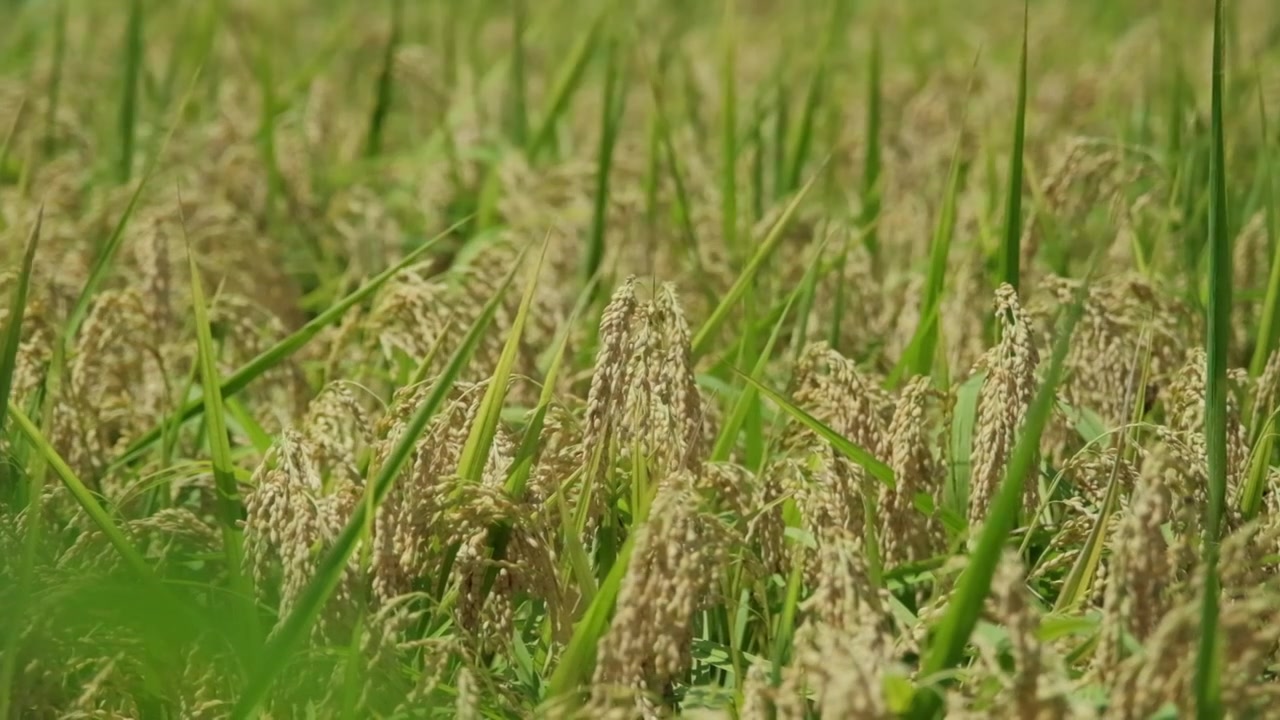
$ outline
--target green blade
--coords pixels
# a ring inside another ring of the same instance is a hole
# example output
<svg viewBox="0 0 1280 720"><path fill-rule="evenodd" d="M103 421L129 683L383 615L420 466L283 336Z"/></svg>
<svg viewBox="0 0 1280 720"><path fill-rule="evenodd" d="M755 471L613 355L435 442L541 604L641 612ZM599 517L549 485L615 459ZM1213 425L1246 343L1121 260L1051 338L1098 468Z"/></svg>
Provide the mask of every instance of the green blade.
<svg viewBox="0 0 1280 720"><path fill-rule="evenodd" d="M1020 244L1022 229L1023 157L1027 96L1027 4L1024 0L1024 20L1018 80L1018 89L1012 154L1010 159L1009 182L1007 193L1005 225L1001 256L1001 281L1010 284L1015 290L1019 289L1020 275Z"/></svg>
<svg viewBox="0 0 1280 720"><path fill-rule="evenodd" d="M1218 551L1226 500L1228 467L1227 456L1227 394L1227 375L1231 331L1232 253L1228 226L1223 116L1224 54L1224 13L1222 0L1216 0L1213 39L1209 208L1209 297L1207 313L1207 377L1204 424L1207 459L1209 501L1205 518L1203 545L1205 575L1194 687L1197 718L1221 717L1219 646L1218 629L1219 580L1217 572Z"/></svg>
<svg viewBox="0 0 1280 720"><path fill-rule="evenodd" d="M4 334L3 346L0 346L0 438L4 438L4 423L9 405L13 378L16 368L17 355L21 342L21 334L34 259L40 236L45 206L41 205L34 224L28 238L20 272L13 293ZM2 470L0 474L1 480L7 470ZM7 463L0 458L0 463L7 467Z"/></svg>
<svg viewBox="0 0 1280 720"><path fill-rule="evenodd" d="M791 200L759 246L751 259L697 333L692 342L692 353L695 358L704 355L716 338L715 334L727 318L732 309L743 296L751 285L754 279L781 240L802 201L815 184L819 174L815 174Z"/></svg>

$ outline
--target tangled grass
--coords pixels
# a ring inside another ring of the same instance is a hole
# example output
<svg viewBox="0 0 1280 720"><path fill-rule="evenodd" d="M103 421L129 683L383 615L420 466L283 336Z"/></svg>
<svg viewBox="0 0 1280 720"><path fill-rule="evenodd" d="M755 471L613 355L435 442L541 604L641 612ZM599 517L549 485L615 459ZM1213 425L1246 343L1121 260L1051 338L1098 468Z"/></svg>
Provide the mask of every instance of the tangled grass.
<svg viewBox="0 0 1280 720"><path fill-rule="evenodd" d="M1275 172L1280 13L1273 2L1035 2L1025 19L1004 3L548 2L51 2L0 2L0 409L0 718L431 717L1038 718L1265 717L1280 699L1280 475L1273 442L1280 398L1280 220Z"/></svg>

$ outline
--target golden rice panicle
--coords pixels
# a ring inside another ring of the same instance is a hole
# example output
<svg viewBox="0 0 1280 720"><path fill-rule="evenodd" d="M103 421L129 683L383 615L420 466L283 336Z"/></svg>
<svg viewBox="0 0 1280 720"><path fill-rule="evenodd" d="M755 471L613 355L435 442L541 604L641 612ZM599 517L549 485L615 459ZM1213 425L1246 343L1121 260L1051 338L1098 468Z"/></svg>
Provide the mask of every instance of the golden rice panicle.
<svg viewBox="0 0 1280 720"><path fill-rule="evenodd" d="M988 604L988 612L995 623L1007 630L1014 667L1012 677L1008 679L999 703L1001 716L1012 718L1032 718L1038 720L1053 720L1069 717L1066 690L1058 685L1062 671L1044 649L1038 636L1041 615L1033 604L1026 586L1021 561L1012 551L1006 551L997 567Z"/></svg>
<svg viewBox="0 0 1280 720"><path fill-rule="evenodd" d="M1034 204L1032 218L1024 225L1021 243L1021 267L1030 269L1035 267L1033 260L1046 235L1046 217L1059 228L1069 228L1084 224L1091 212L1102 206L1109 208L1112 222L1119 222L1130 206L1124 191L1144 174L1145 166L1127 162L1137 154L1125 155L1111 145L1088 138L1073 136L1067 138L1058 149L1056 162L1042 184L1043 202Z"/></svg>
<svg viewBox="0 0 1280 720"><path fill-rule="evenodd" d="M816 534L827 528L843 528L861 536L864 528L863 493L870 492L871 479L862 467L849 461L815 433L797 423L789 425L781 441L782 457L771 464L767 483L776 485L777 490L794 496L808 528ZM823 343L813 343L806 347L795 368L792 394L797 404L844 436L878 457L888 457L888 428L894 408L894 400L875 383L865 377L852 362Z"/></svg>
<svg viewBox="0 0 1280 720"><path fill-rule="evenodd" d="M372 333L384 355L390 360L396 350L402 351L412 357L425 357L445 331L450 312L447 302L448 286L431 276L432 261L423 261L404 269L380 289L367 321L368 331Z"/></svg>
<svg viewBox="0 0 1280 720"><path fill-rule="evenodd" d="M690 649L696 614L710 601L728 557L728 531L715 516L703 512L703 499L696 493L694 474L683 470L662 480L644 523L635 530L635 545L618 596L616 613L610 627L600 641L598 660L592 682L592 706L601 711L614 705L618 692L630 695L636 712L648 716L658 711L649 696L663 696L691 665Z"/></svg>
<svg viewBox="0 0 1280 720"><path fill-rule="evenodd" d="M362 483L363 479L357 466L359 452L371 442L372 438L366 418L367 413L351 390L351 386L345 383L331 383L323 388L317 396L312 399L302 420L300 431L315 450L317 463L323 476L339 475L354 483Z"/></svg>
<svg viewBox="0 0 1280 720"><path fill-rule="evenodd" d="M1197 347L1189 352L1186 363L1170 382L1166 407L1169 426L1183 437L1185 442L1198 456L1197 465L1207 468L1204 429L1205 394L1207 383L1207 356L1203 348ZM1238 491L1248 464L1248 449L1245 429L1240 420L1239 408L1234 396L1229 392L1227 402L1227 463L1229 499ZM1232 372L1230 379L1239 381L1239 374Z"/></svg>
<svg viewBox="0 0 1280 720"><path fill-rule="evenodd" d="M506 648L513 632L516 606L523 596L545 601L554 632L561 632L566 624L558 585L557 558L553 545L552 532L531 509L517 504L507 497L500 483L460 486L449 509L436 519L438 543L445 547L460 544L450 580L459 588L455 615L459 627L469 633L480 648L492 651ZM502 559L489 557L492 539L490 529L500 524L506 525L511 529ZM484 594L484 584L490 569L497 571L488 594Z"/></svg>
<svg viewBox="0 0 1280 720"><path fill-rule="evenodd" d="M623 414L618 425L620 449L628 455L633 443L655 459L661 471L696 470L703 459L701 426L702 418L701 400L693 374L689 330L671 284L664 284L655 289L653 301L642 307L638 324L632 328L631 351L626 369L626 387L623 397Z"/></svg>
<svg viewBox="0 0 1280 720"><path fill-rule="evenodd" d="M671 284L655 287L652 299L642 303L636 296L636 280L632 277L616 290L601 319L599 348L587 401L584 444L584 462L590 463L598 451L607 463L613 452L625 457L638 450L649 457L656 473L699 469L705 454L702 432L703 403L694 378L689 329ZM607 466L602 462L595 477L588 480L598 483L606 476Z"/></svg>
<svg viewBox="0 0 1280 720"><path fill-rule="evenodd" d="M995 309L1001 336L999 343L985 357L983 363L987 372L980 394L972 455L972 471L970 483L969 521L970 527L979 527L986 517L987 509L1002 478L1023 420L1036 389L1036 369L1039 361L1028 316L1022 310L1015 289L1003 283L996 291ZM1038 501L1038 484L1033 476L1026 479L1023 502L1024 510L1033 511Z"/></svg>
<svg viewBox="0 0 1280 720"><path fill-rule="evenodd" d="M1149 384L1159 385L1168 371L1171 357L1180 356L1183 346L1176 309L1163 302L1152 288L1139 279L1118 278L1100 280L1089 287L1083 306L1083 314L1074 331L1066 359L1064 379L1060 390L1065 400L1075 407L1088 409L1097 414L1108 428L1129 422L1142 374L1141 363L1147 350L1151 353ZM1046 330L1050 330L1058 308L1070 303L1082 284L1080 280L1051 275L1045 278L1046 292L1039 294L1029 310ZM1155 390L1149 386L1147 391L1150 396Z"/></svg>
<svg viewBox="0 0 1280 720"><path fill-rule="evenodd" d="M1170 609L1140 652L1123 661L1110 686L1110 705L1104 717L1130 719L1146 718L1168 704L1176 708L1179 717L1194 714L1192 683L1195 671L1195 647L1199 640L1200 605L1198 587L1195 595ZM1221 657L1221 692L1227 717L1261 717L1280 700L1280 685L1270 676L1269 669L1277 659L1277 648L1280 644L1280 609L1274 584L1246 588L1236 597L1223 604L1219 620L1225 651ZM1196 586L1203 582L1203 572L1197 574Z"/></svg>
<svg viewBox="0 0 1280 720"><path fill-rule="evenodd" d="M936 456L934 448L940 447L940 434L928 414L927 399L939 396L931 387L930 378L922 376L912 379L903 390L888 431L892 467L896 483L894 489L881 484L879 505L881 553L885 564L890 566L922 560L931 557L942 550L946 538L940 521L932 515L925 515L916 508L916 497L921 494L931 497L936 505L940 504L941 484L944 475L942 458Z"/></svg>
<svg viewBox="0 0 1280 720"><path fill-rule="evenodd" d="M813 594L800 605L804 618L795 636L795 652L791 663L783 672L783 682L777 690L777 712L779 718L802 718L807 716L807 698L811 697L820 718L860 717L893 718L883 691L886 677L895 670L905 674L892 659L892 625L880 592L869 580L859 538L845 531L832 529L824 533L817 557Z"/></svg>
<svg viewBox="0 0 1280 720"><path fill-rule="evenodd" d="M456 679L456 685L457 695L455 707L455 717L459 720L476 720L480 717L479 702L474 685L474 680L471 672L468 668L464 667L459 670Z"/></svg>
<svg viewBox="0 0 1280 720"><path fill-rule="evenodd" d="M880 640L888 640L886 604L881 591L870 581L862 540L844 529L830 528L824 531L819 539L819 546L812 585L813 593L800 604L806 622L819 623L835 629L850 630L863 627L875 629Z"/></svg>
<svg viewBox="0 0 1280 720"><path fill-rule="evenodd" d="M349 482L338 482L326 490L317 466L314 449L298 431L289 429L277 441L254 473L251 492L245 498L246 518L244 527L246 568L254 579L261 595L275 587L274 577L279 572L279 617L283 620L314 575L318 560L315 548L325 546L337 538L359 499L359 490ZM360 573L357 556L353 555L344 571L342 583L330 606L338 613L345 612L354 599L353 590ZM316 632L323 632L324 623L320 623Z"/></svg>
<svg viewBox="0 0 1280 720"><path fill-rule="evenodd" d="M1157 427L1157 443L1147 450L1141 473L1168 490L1170 503L1170 584L1183 588L1189 584L1199 561L1203 530L1203 509L1207 502L1207 477L1202 447L1199 452L1186 444L1174 433L1166 428Z"/></svg>
<svg viewBox="0 0 1280 720"><path fill-rule="evenodd" d="M615 290L610 301L603 311L599 327L599 344L587 400L584 445L588 450L608 447L614 438L617 410L623 403L631 351L631 329L638 322L639 304L636 295L636 281L633 275Z"/></svg>
<svg viewBox="0 0 1280 720"><path fill-rule="evenodd" d="M842 435L877 457L889 457L888 427L894 411L895 401L877 382L860 371L854 362L833 349L826 342L814 342L806 346L795 368L792 395L798 405ZM815 434L797 424L792 424L784 441L784 448L810 447L819 440Z"/></svg>
<svg viewBox="0 0 1280 720"><path fill-rule="evenodd" d="M1253 398L1252 409L1252 420L1253 426L1261 429L1277 409L1277 401L1280 401L1280 348L1271 353L1257 382Z"/></svg>
<svg viewBox="0 0 1280 720"><path fill-rule="evenodd" d="M1152 635L1171 604L1170 587L1175 574L1171 552L1162 530L1171 517L1171 499L1169 489L1153 473L1144 473L1139 480L1128 508L1121 518L1111 541L1112 549L1106 574L1101 631L1098 648L1093 659L1094 671L1104 679L1111 675L1124 657L1123 644L1126 634L1141 643Z"/></svg>
<svg viewBox="0 0 1280 720"><path fill-rule="evenodd" d="M1220 584L1224 597L1236 599L1263 586L1280 591L1280 564L1277 560L1275 549L1280 536L1280 530L1271 518L1247 522L1231 532L1222 542L1220 548Z"/></svg>
<svg viewBox="0 0 1280 720"><path fill-rule="evenodd" d="M135 287L121 290L108 290L97 295L77 335L68 358L69 366L63 393L55 410L54 444L67 462L82 477L97 478L106 462L117 456L127 443L157 423L171 408L171 390L167 385L169 368L147 314L146 303ZM104 486L103 490L111 498L119 488Z"/></svg>
<svg viewBox="0 0 1280 720"><path fill-rule="evenodd" d="M458 486L456 474L462 450L483 394L481 386L460 383L452 389L444 407L433 418L416 445L403 474L376 511L374 520L372 564L374 595L381 604L412 591L418 579L433 576L442 559L435 539L448 530L438 526L451 492ZM409 418L433 388L428 383L398 391L390 407L374 429L375 440L370 467L375 473L404 433ZM488 462L494 461L495 453L491 452Z"/></svg>

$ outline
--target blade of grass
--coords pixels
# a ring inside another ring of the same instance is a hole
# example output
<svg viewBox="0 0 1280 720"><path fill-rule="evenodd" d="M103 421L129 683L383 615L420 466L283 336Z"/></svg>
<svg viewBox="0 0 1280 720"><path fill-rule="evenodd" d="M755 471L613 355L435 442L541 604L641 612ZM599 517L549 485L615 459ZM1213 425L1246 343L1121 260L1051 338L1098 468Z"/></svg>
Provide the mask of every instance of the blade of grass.
<svg viewBox="0 0 1280 720"><path fill-rule="evenodd" d="M757 248L753 256L727 292L699 330L692 343L692 355L696 358L702 356L714 341L716 332L727 318L729 313L748 289L761 268L781 240L802 201L814 185L820 174L815 174L792 199Z"/></svg>
<svg viewBox="0 0 1280 720"><path fill-rule="evenodd" d="M38 209L36 218L28 237L20 271L11 300L4 335L4 343L0 350L0 438L5 437L5 422L6 412L9 406L13 377L16 370L17 355L21 342L21 336L31 276L43 221L44 208L43 203ZM8 463L4 458L0 458L0 481L6 480ZM0 492L4 491L5 482L0 482Z"/></svg>
<svg viewBox="0 0 1280 720"><path fill-rule="evenodd" d="M811 75L799 124L796 128L790 151L791 160L785 178L785 183L778 190L779 196L794 191L799 185L813 141L814 128L818 110L822 105L827 85L828 66L842 22L844 0L833 0L831 7L831 14L822 43L818 67ZM784 129L786 119L780 119Z"/></svg>
<svg viewBox="0 0 1280 720"><path fill-rule="evenodd" d="M453 355L428 396L410 418L401 436L367 485L365 501L357 504L351 518L318 565L317 572L300 596L297 603L264 649L257 669L232 711L231 717L241 719L253 716L302 640L306 636L342 577L347 563L377 509L393 487L419 440L473 354L513 278L517 268L513 267L487 303Z"/></svg>
<svg viewBox="0 0 1280 720"><path fill-rule="evenodd" d="M598 642L609 625L609 617L613 610L635 544L636 532L627 536L607 576L592 599L585 615L575 626L572 636L549 682L547 699L567 703L572 707L578 704L576 694L578 688L594 669ZM557 708L567 710L571 708Z"/></svg>
<svg viewBox="0 0 1280 720"><path fill-rule="evenodd" d="M1260 429L1250 453L1246 484L1240 494L1240 510L1246 521L1256 518L1261 508L1263 495L1268 481L1274 450L1276 433L1275 428L1277 417L1280 417L1280 409L1276 409L1268 415L1264 423L1260 423Z"/></svg>
<svg viewBox="0 0 1280 720"><path fill-rule="evenodd" d="M861 220L864 234L863 238L873 263L877 263L879 256L879 246L876 226L880 215L881 115L881 50L879 33L873 29L868 71L868 89L866 131L866 153L863 174L863 206Z"/></svg>
<svg viewBox="0 0 1280 720"><path fill-rule="evenodd" d="M464 482L479 483L497 430L512 370L517 354L551 236L548 232L518 308L516 315L493 374L486 388L479 410L460 454L458 475ZM523 257L523 252L514 265L519 266Z"/></svg>
<svg viewBox="0 0 1280 720"><path fill-rule="evenodd" d="M390 33L384 50L383 61L378 78L377 88L374 105L371 111L365 151L366 157L378 156L382 150L385 123L391 107L393 97L395 56L399 46L403 12L403 0L391 0Z"/></svg>
<svg viewBox="0 0 1280 720"><path fill-rule="evenodd" d="M65 55L67 28L66 0L59 0L55 8L54 29L54 46L45 117L44 151L48 156L54 152L57 138L56 124L60 101ZM4 163L0 162L0 168Z"/></svg>
<svg viewBox="0 0 1280 720"><path fill-rule="evenodd" d="M619 82L619 75L616 42L610 41L606 55L606 74L603 94L601 126L602 130L598 155L593 220L584 265L584 278L588 282L597 275L605 254L605 231L608 213L611 169L614 149L627 95L625 82Z"/></svg>
<svg viewBox="0 0 1280 720"><path fill-rule="evenodd" d="M1223 119L1224 51L1224 13L1222 0L1216 0L1213 37L1210 132L1211 136L1208 241L1210 245L1209 272L1209 300L1207 312L1207 381L1205 401L1205 433L1208 475L1208 502L1204 525L1203 554L1206 567L1194 687L1197 718L1221 717L1219 671L1218 605L1219 581L1217 571L1218 552L1227 491L1227 375L1231 331L1232 253L1227 221L1226 175Z"/></svg>
<svg viewBox="0 0 1280 720"><path fill-rule="evenodd" d="M205 408L205 428L210 451L228 585L240 600L241 622L236 625L247 634L247 640L255 645L259 638L253 606L254 593L248 579L242 572L244 551L240 524L244 517L227 430L217 362L217 351L213 341L208 310L196 259L186 235L185 209L179 192L178 207L187 248L193 310L198 348L198 361Z"/></svg>
<svg viewBox="0 0 1280 720"><path fill-rule="evenodd" d="M959 663L987 596L993 576L1018 515L1026 479L1032 470L1042 434L1047 424L1056 399L1055 394L1073 330L1083 311L1083 290L1089 285L1086 280L1058 329L1050 363L1044 379L1028 409L1004 475L979 534L977 545L970 555L968 565L959 579L956 591L935 628L921 667L920 678L926 682ZM920 687L914 696L909 717L921 720L933 718L941 707L942 697L933 687Z"/></svg>
<svg viewBox="0 0 1280 720"><path fill-rule="evenodd" d="M537 263L531 275L497 364L488 384L460 455L457 474L462 483L479 484L501 419L508 385L535 291L551 236L549 231L544 240ZM444 598L452 568L461 545L456 542L446 550L436 584L436 597ZM523 250L514 265L518 269L524 257ZM452 493L455 497L462 491L460 483Z"/></svg>
<svg viewBox="0 0 1280 720"><path fill-rule="evenodd" d="M721 207L721 227L722 241L730 256L736 258L739 252L737 237L737 116L736 69L735 0L725 0L723 20L721 26L723 31L722 42L721 91L722 149L720 183Z"/></svg>
<svg viewBox="0 0 1280 720"><path fill-rule="evenodd" d="M527 19L526 0L514 0L512 5L513 21L513 50L511 70L511 86L510 95L511 109L509 121L511 137L518 147L523 147L527 141L528 127L526 76L526 55L525 38Z"/></svg>
<svg viewBox="0 0 1280 720"><path fill-rule="evenodd" d="M441 240L471 219L468 215L410 252L398 263L379 274L292 333L255 357L224 380L220 391L224 398L234 395L304 346L322 330L337 321L352 307L368 298L387 281L421 258ZM130 462L159 439L170 422L190 420L204 411L204 399L196 399L186 404L182 409L139 437L115 461L115 465Z"/></svg>
<svg viewBox="0 0 1280 720"><path fill-rule="evenodd" d="M1018 89L1012 154L1010 159L1009 184L1007 191L1005 227L1000 259L1000 280L1011 285L1015 290L1019 289L1020 275L1020 244L1022 229L1023 157L1027 96L1027 35L1028 3L1024 0L1024 10L1022 42L1019 66Z"/></svg>
<svg viewBox="0 0 1280 720"><path fill-rule="evenodd" d="M566 60L550 95L551 101L530 141L527 152L531 160L537 160L553 143L557 123L565 112L572 97L580 85L587 66L598 42L605 16L602 11L596 15L585 35Z"/></svg>
<svg viewBox="0 0 1280 720"><path fill-rule="evenodd" d="M142 0L131 0L128 12L125 43L124 74L119 120L120 144L120 153L118 173L118 182L127 183L131 178L136 133L139 78L142 70L143 42L143 9Z"/></svg>
<svg viewBox="0 0 1280 720"><path fill-rule="evenodd" d="M915 333L921 338L919 349L910 363L911 370L918 375L929 375L934 365L938 334L936 319L939 314L944 291L950 247L954 236L957 213L957 201L963 174L961 158L964 125L967 119L968 107L967 99L971 97L979 56L975 56L966 90L966 102L962 111L956 141L953 148L943 199L931 243L929 273L925 289L922 320ZM933 318L932 322L925 323L928 318Z"/></svg>
<svg viewBox="0 0 1280 720"><path fill-rule="evenodd" d="M685 246L695 269L700 275L705 273L698 238L693 222L693 207L681 168L679 157L672 139L670 126L659 85L656 78L650 83L651 93L654 104L654 115L655 128L671 177L675 192L676 211L678 215ZM714 290L707 284L702 284L708 300L712 302L716 300Z"/></svg>
<svg viewBox="0 0 1280 720"><path fill-rule="evenodd" d="M1250 375L1255 378L1260 376L1276 344L1277 336L1280 332L1280 253L1274 252L1280 239L1280 229L1277 225L1280 219L1277 215L1275 192L1274 155L1266 139L1268 135L1268 123L1265 98L1266 94L1260 90L1258 94L1262 138L1259 161L1261 165L1263 202L1268 243L1273 251L1262 315L1250 367ZM1254 440L1259 429L1255 423L1251 430Z"/></svg>
<svg viewBox="0 0 1280 720"><path fill-rule="evenodd" d="M710 458L712 462L727 461L730 457L740 431L746 421L752 406L759 404L757 387L749 384L738 397L732 410L725 421L715 443ZM811 285L818 271L825 242L817 248L803 279L789 295L783 308L764 346L751 370L750 376L753 380L760 381L773 349L785 326L791 308L804 290Z"/></svg>
<svg viewBox="0 0 1280 720"><path fill-rule="evenodd" d="M528 423L520 445L511 463L512 469L505 483L505 492L517 502L523 498L533 465L541 449L540 440L546 417L552 402L557 377L566 353L569 336L569 332L586 303L582 302L576 307L561 331L555 344L551 361L544 380L538 403ZM504 557L511 530L510 523L501 523L491 529L491 557L501 561ZM496 563L487 570L481 596L486 598L497 578L499 569ZM576 546L568 549L569 554L580 553L583 559L587 556L579 541ZM582 300L586 302L592 293L588 290L582 294Z"/></svg>

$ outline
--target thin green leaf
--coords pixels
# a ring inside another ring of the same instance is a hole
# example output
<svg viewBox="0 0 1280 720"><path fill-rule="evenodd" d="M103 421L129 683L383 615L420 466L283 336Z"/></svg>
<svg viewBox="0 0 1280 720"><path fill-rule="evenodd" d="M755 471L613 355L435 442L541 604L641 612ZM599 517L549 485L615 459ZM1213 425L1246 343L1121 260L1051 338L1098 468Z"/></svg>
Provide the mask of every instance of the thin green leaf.
<svg viewBox="0 0 1280 720"><path fill-rule="evenodd" d="M510 123L511 137L517 146L523 147L527 141L528 123L526 76L527 55L525 43L527 5L527 0L514 0L512 5L513 19L513 50L511 70L511 88L509 97L511 102Z"/></svg>
<svg viewBox="0 0 1280 720"><path fill-rule="evenodd" d="M558 708L566 710L577 705L576 691L594 669L598 642L606 630L635 544L636 534L632 532L625 540L606 578L592 599L585 615L575 626L572 636L549 682L548 699L569 704L570 708Z"/></svg>
<svg viewBox="0 0 1280 720"><path fill-rule="evenodd" d="M371 111L365 151L367 158L381 154L386 120L392 104L394 83L394 68L395 58L400 39L403 11L403 0L391 0L390 34L384 50L382 66L379 73L374 105Z"/></svg>
<svg viewBox="0 0 1280 720"><path fill-rule="evenodd" d="M1207 370L1205 408L1205 432L1209 499L1204 526L1203 551L1205 575L1194 687L1197 717L1205 719L1221 717L1218 621L1219 585L1217 566L1220 537L1225 509L1228 470L1227 451L1227 399L1229 391L1227 377L1231 331L1232 277L1232 253L1228 222L1223 116L1224 54L1224 13L1222 0L1215 0L1211 91L1209 213L1208 231L1210 248L1209 267L1209 299L1207 313Z"/></svg>
<svg viewBox="0 0 1280 720"><path fill-rule="evenodd" d="M517 354L551 236L549 232L544 241L536 264L524 292L513 323L493 374L486 388L479 410L460 454L458 474L465 482L479 483L499 424L511 374ZM515 267L520 266L520 260L516 260Z"/></svg>
<svg viewBox="0 0 1280 720"><path fill-rule="evenodd" d="M244 554L242 530L243 511L227 430L217 364L217 351L214 345L207 306L195 257L187 239L187 250L191 284L192 303L198 346L198 363L206 412L204 425L210 449L224 559L229 586L238 598L237 608L240 617L236 627L248 641L245 645L255 647L260 640L256 613L253 605L254 591L249 581L242 571ZM185 237L185 212L179 195L179 211Z"/></svg>
<svg viewBox="0 0 1280 720"><path fill-rule="evenodd" d="M1092 528L1072 567L1054 604L1054 611L1061 612L1078 608L1088 597L1101 560L1109 524L1119 506L1120 494L1119 472L1130 430L1124 429L1119 435L1116 459L1112 467L1102 506ZM1140 420L1145 410L1146 393L1150 369L1151 337L1146 335L1143 352L1133 375L1139 376L1131 416L1131 426Z"/></svg>
<svg viewBox="0 0 1280 720"><path fill-rule="evenodd" d="M1010 160L1009 181L1007 192L1005 224L1000 263L1001 270L1000 279L1018 290L1020 280L1020 243L1022 231L1023 155L1027 98L1027 25L1028 9L1026 0L1024 0L1024 20L1018 80L1018 96L1016 108L1013 148Z"/></svg>
<svg viewBox="0 0 1280 720"><path fill-rule="evenodd" d="M528 148L528 154L531 159L538 159L552 144L558 122L567 109L570 101L581 83L586 68L598 42L605 16L602 12L595 18L582 39L569 56L562 67L550 96L551 101L537 129L533 135Z"/></svg>
<svg viewBox="0 0 1280 720"><path fill-rule="evenodd" d="M43 203L38 210L36 218L27 241L20 271L13 292L6 321L3 345L0 349L0 439L5 436L4 429L6 414L9 405L13 379L16 368L17 355L21 342L22 329L36 250L38 245L43 221L44 209ZM0 466L7 466L7 461L0 457ZM6 472L0 467L0 479Z"/></svg>
<svg viewBox="0 0 1280 720"><path fill-rule="evenodd" d="M606 56L606 75L603 93L601 125L602 129L597 164L593 219L584 264L584 278L589 282L598 273L605 254L605 233L608 217L610 182L613 155L627 95L625 82L619 82L619 75L616 42L610 42Z"/></svg>
<svg viewBox="0 0 1280 720"><path fill-rule="evenodd" d="M715 341L715 334L726 319L733 308L743 296L764 264L781 240L802 201L814 185L819 175L815 174L791 200L758 247L751 259L697 333L692 343L692 353L695 358L702 356L710 348L710 344Z"/></svg>
<svg viewBox="0 0 1280 720"><path fill-rule="evenodd" d="M866 153L863 172L863 205L861 219L864 235L863 239L873 261L879 258L879 246L876 226L879 219L881 202L880 198L881 148L881 50L879 33L873 30L868 70L868 88L866 134Z"/></svg>
<svg viewBox="0 0 1280 720"><path fill-rule="evenodd" d="M721 70L721 90L722 150L720 174L721 214L721 231L723 244L733 256L738 252L737 229L737 109L736 44L734 15L735 7L734 0L726 0L722 25L723 56Z"/></svg>
<svg viewBox="0 0 1280 720"><path fill-rule="evenodd" d="M942 204L931 242L929 271L922 308L923 316L915 334L920 338L919 349L911 359L910 368L916 375L929 375L933 367L938 337L937 322L944 293L950 249L954 234L957 215L957 204L963 172L961 159L963 130L957 136L952 152ZM975 57L966 91L966 100L959 124L963 129L968 113L968 99L971 95L979 57Z"/></svg>
<svg viewBox="0 0 1280 720"><path fill-rule="evenodd" d="M1265 97L1265 93L1260 90L1258 94L1263 142L1259 148L1262 179L1262 190L1268 246L1273 249L1267 287L1260 323L1250 367L1251 377L1259 377L1276 345L1277 338L1280 333L1280 252L1273 252L1280 240L1280 218L1276 206L1275 188L1274 153L1265 141L1268 136L1268 124ZM1256 439L1258 429L1256 421L1251 430L1252 439Z"/></svg>
<svg viewBox="0 0 1280 720"><path fill-rule="evenodd" d="M729 460L734 445L752 407L759 403L756 385L748 385L738 397L732 410L725 421L717 438L710 457L712 462L720 462ZM817 249L803 279L789 295L764 347L756 357L756 361L751 370L750 379L760 381L773 349L785 326L791 307L804 290L813 282L822 258L823 243Z"/></svg>
<svg viewBox="0 0 1280 720"><path fill-rule="evenodd" d="M132 171L138 110L138 84L143 62L143 0L131 0L127 18L126 37L124 45L125 56L123 65L124 74L120 112L120 155L118 173L118 178L121 183L129 182Z"/></svg>

